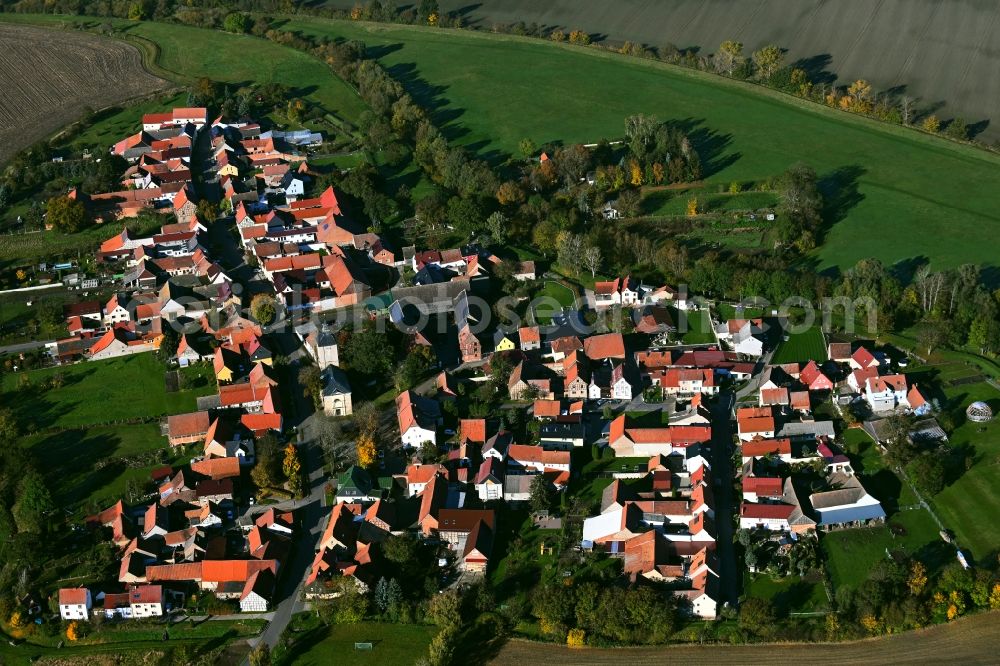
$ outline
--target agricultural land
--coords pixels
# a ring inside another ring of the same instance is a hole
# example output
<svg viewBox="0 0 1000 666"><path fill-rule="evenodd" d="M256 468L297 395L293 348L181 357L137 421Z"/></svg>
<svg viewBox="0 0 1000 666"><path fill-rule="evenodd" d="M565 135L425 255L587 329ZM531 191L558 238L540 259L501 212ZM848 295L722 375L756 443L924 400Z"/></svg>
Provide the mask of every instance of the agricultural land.
<svg viewBox="0 0 1000 666"><path fill-rule="evenodd" d="M168 83L144 70L139 50L123 43L75 32L60 34L56 40L50 31L23 25L12 25L0 23L0 82L5 92L0 101L0 162L5 161L18 150L69 124L84 114L85 108L96 110L165 88Z"/></svg>

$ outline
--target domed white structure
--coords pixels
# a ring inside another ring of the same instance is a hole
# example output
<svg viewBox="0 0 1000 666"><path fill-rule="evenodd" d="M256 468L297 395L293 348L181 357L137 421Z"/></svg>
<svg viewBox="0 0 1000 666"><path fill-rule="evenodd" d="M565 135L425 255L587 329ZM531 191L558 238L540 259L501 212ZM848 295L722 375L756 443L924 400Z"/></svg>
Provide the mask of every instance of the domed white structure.
<svg viewBox="0 0 1000 666"><path fill-rule="evenodd" d="M980 401L976 401L969 405L966 412L968 419L973 422L989 422L993 417L993 412L987 403Z"/></svg>

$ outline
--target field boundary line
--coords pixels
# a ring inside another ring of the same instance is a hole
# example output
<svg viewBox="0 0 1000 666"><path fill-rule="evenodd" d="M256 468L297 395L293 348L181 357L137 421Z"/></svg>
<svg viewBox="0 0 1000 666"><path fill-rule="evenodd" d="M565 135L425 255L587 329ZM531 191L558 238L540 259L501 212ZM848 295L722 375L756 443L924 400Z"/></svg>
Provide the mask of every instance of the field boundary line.
<svg viewBox="0 0 1000 666"><path fill-rule="evenodd" d="M426 27L428 26L366 21L352 21L301 14L278 13L273 16L304 23L359 26L373 33L395 30L404 31L430 31L446 34L458 34L481 40L500 42L504 41L555 47L606 59L622 59L652 69L659 69L706 83L726 86L747 94L755 94L835 120L906 139L938 149L953 149L963 157L1000 164L1000 155L970 143L959 142L925 132L913 126L897 126L865 116L840 110L753 82L740 80L667 62L609 51L597 47L557 42L524 36L460 28Z"/></svg>

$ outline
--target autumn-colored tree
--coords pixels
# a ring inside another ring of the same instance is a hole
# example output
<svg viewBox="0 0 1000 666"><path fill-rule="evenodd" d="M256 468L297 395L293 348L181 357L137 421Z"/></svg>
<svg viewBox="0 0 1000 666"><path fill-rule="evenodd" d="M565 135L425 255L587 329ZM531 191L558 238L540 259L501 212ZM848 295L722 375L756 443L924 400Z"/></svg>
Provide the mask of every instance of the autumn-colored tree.
<svg viewBox="0 0 1000 666"><path fill-rule="evenodd" d="M76 621L72 621L67 625L65 635L68 640L74 642L79 639L79 623Z"/></svg>
<svg viewBox="0 0 1000 666"><path fill-rule="evenodd" d="M549 37L552 41L561 42L566 41L566 35L564 31L556 29L550 33Z"/></svg>
<svg viewBox="0 0 1000 666"><path fill-rule="evenodd" d="M832 613L826 616L826 634L827 640L834 641L840 636L840 624L836 614Z"/></svg>
<svg viewBox="0 0 1000 666"><path fill-rule="evenodd" d="M937 133L940 128L940 121L937 116L932 114L923 120L922 127L926 132L933 133Z"/></svg>
<svg viewBox="0 0 1000 666"><path fill-rule="evenodd" d="M862 617L860 621L861 625L872 635L879 633L881 628L881 622L874 616L869 614Z"/></svg>
<svg viewBox="0 0 1000 666"><path fill-rule="evenodd" d="M858 79L848 87L847 95L838 101L840 108L855 113L871 113L873 106L873 90L871 84L865 80Z"/></svg>
<svg viewBox="0 0 1000 666"><path fill-rule="evenodd" d="M433 12L428 15L428 20L427 18L428 25L432 26L436 26L439 21L439 15L437 12Z"/></svg>
<svg viewBox="0 0 1000 666"><path fill-rule="evenodd" d="M742 188L741 184L737 181L733 181L730 185L728 190L730 194L736 194L741 192Z"/></svg>
<svg viewBox="0 0 1000 666"><path fill-rule="evenodd" d="M292 478L299 475L301 471L301 464L296 446L290 441L284 450L284 457L282 467L284 473L287 478Z"/></svg>
<svg viewBox="0 0 1000 666"><path fill-rule="evenodd" d="M8 624L13 628L20 628L26 626L26 621L21 611L16 609L9 618Z"/></svg>
<svg viewBox="0 0 1000 666"><path fill-rule="evenodd" d="M569 647L581 647L585 645L585 631L582 629L577 628L569 630L566 642Z"/></svg>
<svg viewBox="0 0 1000 666"><path fill-rule="evenodd" d="M363 8L359 2L353 6L350 12L350 18L353 20L360 20L363 15Z"/></svg>
<svg viewBox="0 0 1000 666"><path fill-rule="evenodd" d="M736 69L743 63L743 44L733 40L727 40L722 42L717 52L713 57L716 70L720 73L724 73L731 76Z"/></svg>
<svg viewBox="0 0 1000 666"><path fill-rule="evenodd" d="M665 176L664 168L663 163L657 162L652 165L652 170L653 180L654 184L658 185L662 183Z"/></svg>
<svg viewBox="0 0 1000 666"><path fill-rule="evenodd" d="M686 215L691 216L696 216L699 211L699 202L697 197L693 197L687 201Z"/></svg>
<svg viewBox="0 0 1000 666"><path fill-rule="evenodd" d="M764 80L770 79L782 66L784 57L782 49L774 45L768 45L752 53L752 58L760 78Z"/></svg>
<svg viewBox="0 0 1000 666"><path fill-rule="evenodd" d="M587 32L578 29L570 32L569 37L569 42L573 44L586 45L590 44L591 38Z"/></svg>
<svg viewBox="0 0 1000 666"><path fill-rule="evenodd" d="M992 588L989 598L989 605L990 609L995 610L1000 609L1000 583L995 583Z"/></svg>
<svg viewBox="0 0 1000 666"><path fill-rule="evenodd" d="M643 177L642 170L639 164L636 160L631 160L629 164L630 184L634 186L641 186L643 182Z"/></svg>
<svg viewBox="0 0 1000 666"><path fill-rule="evenodd" d="M373 464L377 455L374 437L370 433L361 432L356 441L356 445L358 465L362 467L367 467Z"/></svg>
<svg viewBox="0 0 1000 666"><path fill-rule="evenodd" d="M793 85L797 87L798 94L802 97L809 97L812 93L813 85L811 81L809 81L807 72L803 69L799 68L794 68L791 72L790 80Z"/></svg>
<svg viewBox="0 0 1000 666"><path fill-rule="evenodd" d="M520 186L515 181L506 181L499 186L496 197L499 204L504 206L523 202L525 197L524 193Z"/></svg>
<svg viewBox="0 0 1000 666"><path fill-rule="evenodd" d="M27 273L22 269L18 269L15 274L16 278L19 282L24 282L27 278Z"/></svg>
<svg viewBox="0 0 1000 666"><path fill-rule="evenodd" d="M67 196L57 196L49 199L46 204L46 223L58 230L67 233L75 233L88 226L89 220L85 207L81 201Z"/></svg>
<svg viewBox="0 0 1000 666"><path fill-rule="evenodd" d="M912 565L907 584L911 593L916 596L921 594L927 584L928 580L926 567L920 562L916 561Z"/></svg>

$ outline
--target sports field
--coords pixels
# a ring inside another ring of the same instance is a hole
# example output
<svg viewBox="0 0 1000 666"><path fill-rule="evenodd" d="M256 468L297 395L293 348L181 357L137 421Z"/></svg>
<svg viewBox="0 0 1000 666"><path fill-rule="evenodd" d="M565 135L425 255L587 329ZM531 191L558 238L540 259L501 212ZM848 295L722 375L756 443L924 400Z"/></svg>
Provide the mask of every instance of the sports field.
<svg viewBox="0 0 1000 666"><path fill-rule="evenodd" d="M925 255L941 268L967 262L995 264L992 240L998 221L994 193L1000 190L1000 156L809 104L787 96L692 71L596 51L507 36L398 26L377 26L302 17L291 20L283 28L315 35L360 39L379 50L381 60L421 103L435 108L435 118L457 140L485 156L497 158L516 153L518 140L588 142L622 136L624 117L641 112L687 124L708 168L708 182L752 181L780 173L799 160L815 166L828 197L832 227L816 258L818 267L853 265L857 260L875 254L888 263Z"/></svg>

